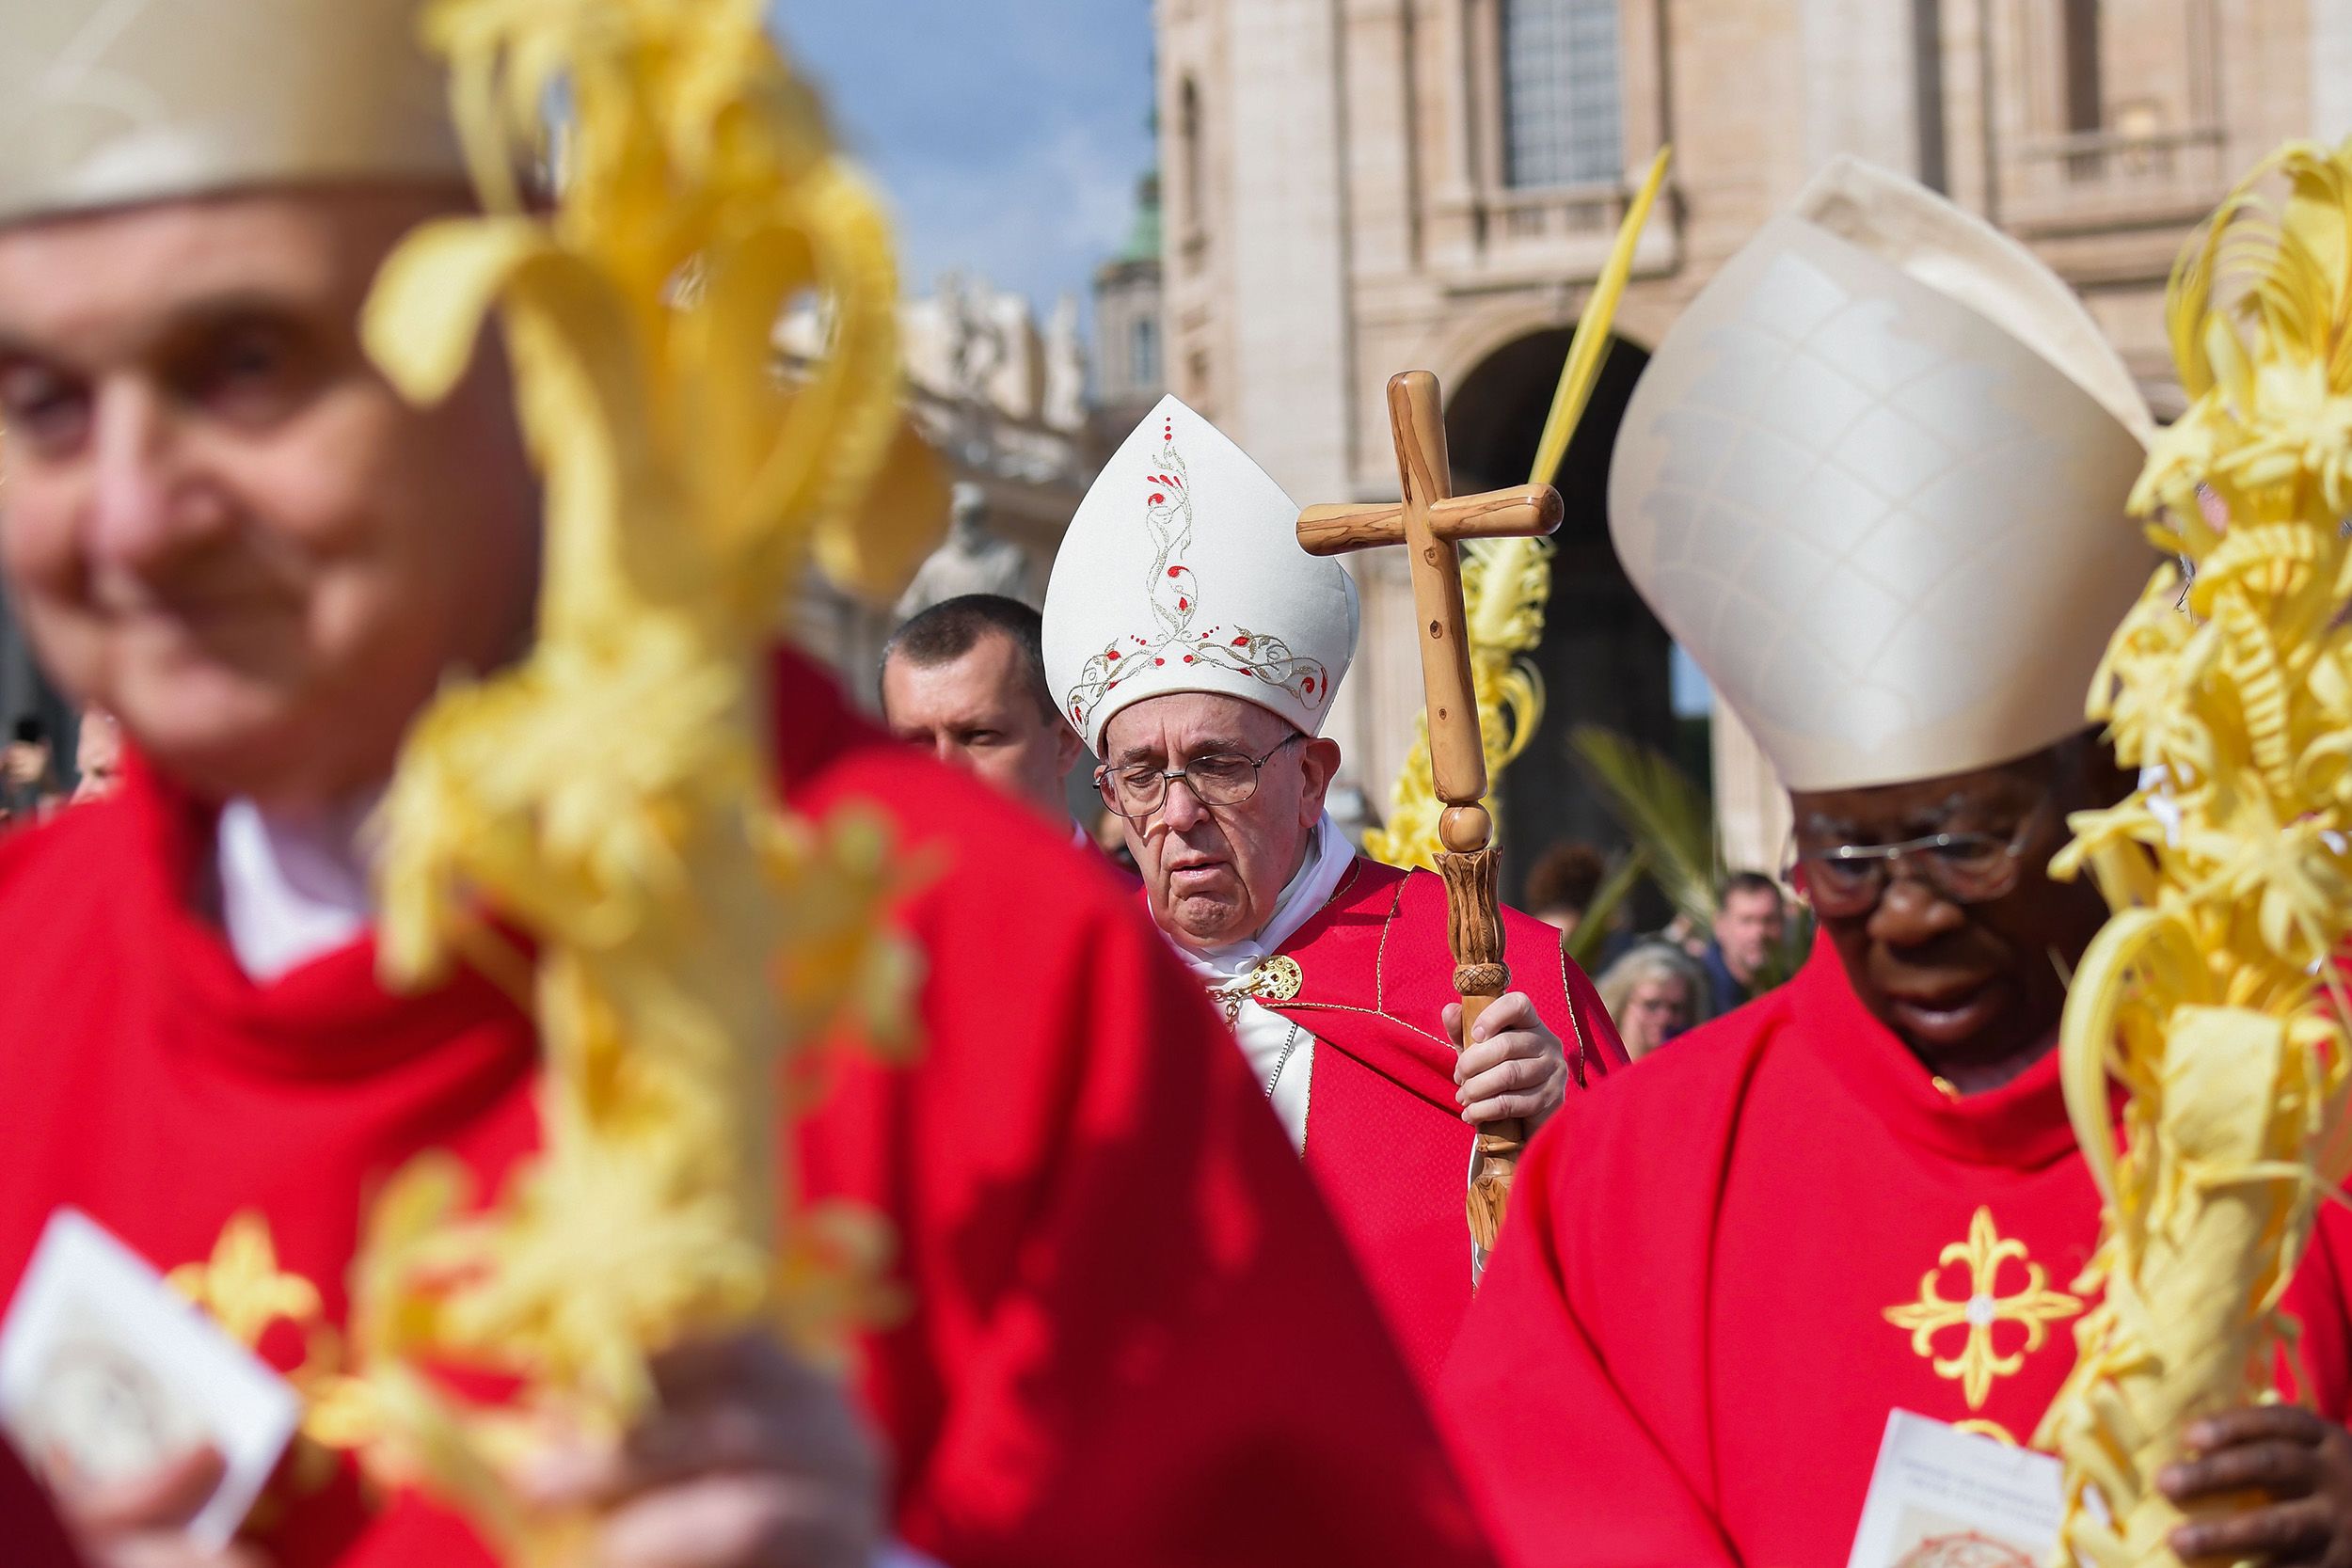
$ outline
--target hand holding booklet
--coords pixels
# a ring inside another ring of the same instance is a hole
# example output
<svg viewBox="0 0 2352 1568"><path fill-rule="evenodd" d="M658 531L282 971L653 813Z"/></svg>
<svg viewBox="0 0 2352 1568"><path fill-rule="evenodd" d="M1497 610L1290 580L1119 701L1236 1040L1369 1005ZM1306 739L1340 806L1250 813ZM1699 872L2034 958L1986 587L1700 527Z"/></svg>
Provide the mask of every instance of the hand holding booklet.
<svg viewBox="0 0 2352 1568"><path fill-rule="evenodd" d="M187 1528L191 1541L215 1550L228 1545L270 1476L300 1419L300 1398L283 1379L168 1286L159 1272L86 1214L61 1208L51 1216L0 1330L0 1427L36 1468L69 1470L78 1484L102 1485L131 1481L207 1444L220 1454L226 1467L222 1481Z"/></svg>
<svg viewBox="0 0 2352 1568"><path fill-rule="evenodd" d="M2040 1568L2055 1549L2062 1512L2060 1462L2049 1456L1905 1411L1891 1411L1847 1568Z"/></svg>

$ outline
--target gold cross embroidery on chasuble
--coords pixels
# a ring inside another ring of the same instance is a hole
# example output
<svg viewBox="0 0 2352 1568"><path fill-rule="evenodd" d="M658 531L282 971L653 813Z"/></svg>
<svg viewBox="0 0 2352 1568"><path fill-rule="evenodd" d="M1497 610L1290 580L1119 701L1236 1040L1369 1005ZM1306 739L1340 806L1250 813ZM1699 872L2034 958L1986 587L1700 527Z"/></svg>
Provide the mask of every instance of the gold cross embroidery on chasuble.
<svg viewBox="0 0 2352 1568"><path fill-rule="evenodd" d="M1982 1410L1997 1380L2019 1372L2026 1356L2045 1343L2050 1324L2079 1315L2084 1306L2077 1297L2050 1288L2044 1267L2031 1260L2024 1242L2000 1237L1989 1208L1978 1207L1965 1240L1947 1244L1921 1278L1918 1299L1885 1308L1883 1316L1891 1324L1909 1333L1914 1352L1930 1361L1936 1375L1958 1381L1967 1410ZM2014 1441L1997 1423L1970 1418L1962 1427ZM2004 1324L2016 1324L2024 1333L2005 1353L1996 1341L1996 1332Z"/></svg>

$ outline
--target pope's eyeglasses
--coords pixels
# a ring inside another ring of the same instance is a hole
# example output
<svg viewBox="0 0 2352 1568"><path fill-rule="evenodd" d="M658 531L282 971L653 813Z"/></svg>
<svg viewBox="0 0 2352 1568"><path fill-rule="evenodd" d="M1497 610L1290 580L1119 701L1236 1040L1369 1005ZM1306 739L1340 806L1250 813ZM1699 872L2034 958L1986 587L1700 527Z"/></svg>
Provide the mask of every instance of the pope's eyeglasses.
<svg viewBox="0 0 2352 1568"><path fill-rule="evenodd" d="M1284 747L1307 737L1295 732L1258 757L1217 752L1192 758L1179 768L1165 770L1146 764L1120 768L1098 767L1093 777L1107 809L1131 820L1150 816L1163 805L1169 782L1182 778L1203 806L1229 806L1243 802L1254 794L1263 767Z"/></svg>

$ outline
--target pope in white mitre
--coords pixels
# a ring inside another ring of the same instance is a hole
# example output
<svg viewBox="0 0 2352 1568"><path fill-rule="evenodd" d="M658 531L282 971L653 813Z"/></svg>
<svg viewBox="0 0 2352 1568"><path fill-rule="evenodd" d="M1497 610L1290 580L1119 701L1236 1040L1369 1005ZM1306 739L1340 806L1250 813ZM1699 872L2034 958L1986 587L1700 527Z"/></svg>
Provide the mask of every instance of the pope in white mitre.
<svg viewBox="0 0 2352 1568"><path fill-rule="evenodd" d="M1225 1010L1259 1084L1346 1230L1413 1368L1433 1378L1452 1343L1473 1282L1463 1196L1477 1126L1514 1117L1536 1125L1625 1058L1616 1035L1584 975L1561 954L1556 930L1513 910L1503 912L1517 989L1489 1007L1460 1052L1442 882L1430 872L1400 872L1359 855L1324 808L1342 753L1321 732L1355 650L1359 620L1354 582L1338 562L1311 557L1295 542L1296 505L1232 440L1169 396L1121 443L1081 504L1056 562L1044 610L1044 649L1051 684L1065 717L1101 760L1096 778L1105 805L1121 818L1152 920Z"/></svg>

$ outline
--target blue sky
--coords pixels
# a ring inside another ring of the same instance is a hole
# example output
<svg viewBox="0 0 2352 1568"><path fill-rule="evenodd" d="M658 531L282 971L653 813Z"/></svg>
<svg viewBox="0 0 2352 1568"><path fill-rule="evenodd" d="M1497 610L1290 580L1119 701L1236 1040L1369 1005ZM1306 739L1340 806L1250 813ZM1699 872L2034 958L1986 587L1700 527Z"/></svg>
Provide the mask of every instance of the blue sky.
<svg viewBox="0 0 2352 1568"><path fill-rule="evenodd" d="M1063 291L1084 294L1094 266L1120 247L1129 230L1135 182L1151 165L1152 38L1150 0L779 0L770 13L789 53L828 93L839 135L883 187L898 217L902 269L909 293L929 293L940 271L962 268L1032 298L1042 315Z"/></svg>

